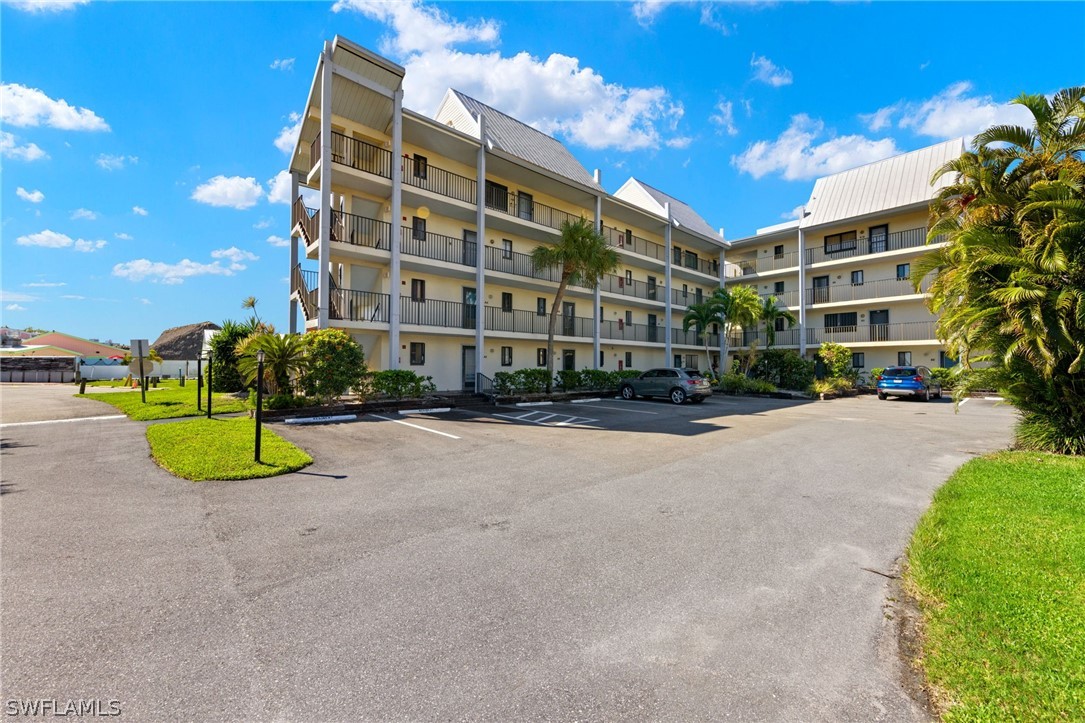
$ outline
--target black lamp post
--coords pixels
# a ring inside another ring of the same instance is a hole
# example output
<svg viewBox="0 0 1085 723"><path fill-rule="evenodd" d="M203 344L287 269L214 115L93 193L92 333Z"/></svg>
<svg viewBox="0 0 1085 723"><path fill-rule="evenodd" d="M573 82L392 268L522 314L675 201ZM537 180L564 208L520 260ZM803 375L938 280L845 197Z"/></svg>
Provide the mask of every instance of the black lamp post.
<svg viewBox="0 0 1085 723"><path fill-rule="evenodd" d="M197 411L202 411L202 388L203 384L202 371L202 357L197 357L197 384L196 393Z"/></svg>
<svg viewBox="0 0 1085 723"><path fill-rule="evenodd" d="M262 392L264 376L264 366L265 352L261 348L256 354L258 364L257 375L255 425L255 462L260 463L261 436L262 418Z"/></svg>
<svg viewBox="0 0 1085 723"><path fill-rule="evenodd" d="M207 418L211 420L212 412L212 371L213 365L212 363L213 359L211 351L209 349L207 357L208 374L207 387Z"/></svg>

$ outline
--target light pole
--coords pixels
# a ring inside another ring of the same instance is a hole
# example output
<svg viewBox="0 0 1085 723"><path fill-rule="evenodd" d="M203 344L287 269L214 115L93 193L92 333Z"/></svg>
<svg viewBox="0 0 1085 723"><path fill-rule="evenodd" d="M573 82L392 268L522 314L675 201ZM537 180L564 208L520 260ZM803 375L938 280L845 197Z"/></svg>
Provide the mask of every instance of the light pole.
<svg viewBox="0 0 1085 723"><path fill-rule="evenodd" d="M265 354L264 350L260 349L256 353L258 365L257 374L255 426L255 462L260 463L261 436L262 418L262 392L264 372L264 364Z"/></svg>
<svg viewBox="0 0 1085 723"><path fill-rule="evenodd" d="M213 358L212 353L209 349L207 357L208 378L207 383L207 418L211 420L212 414L212 378Z"/></svg>
<svg viewBox="0 0 1085 723"><path fill-rule="evenodd" d="M202 411L202 389L203 385L202 372L202 357L197 357L197 386L196 390L197 392L196 396L197 408L197 412Z"/></svg>

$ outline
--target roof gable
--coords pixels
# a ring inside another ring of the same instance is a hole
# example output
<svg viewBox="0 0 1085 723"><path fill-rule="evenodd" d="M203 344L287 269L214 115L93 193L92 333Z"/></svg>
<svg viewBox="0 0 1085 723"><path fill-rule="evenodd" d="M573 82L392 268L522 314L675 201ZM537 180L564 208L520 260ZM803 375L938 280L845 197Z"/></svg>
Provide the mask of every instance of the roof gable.
<svg viewBox="0 0 1085 723"><path fill-rule="evenodd" d="M666 218L666 205L670 204L670 216L676 224L686 230L714 240L720 239L718 233L689 205L637 179L631 177L619 190L615 192L614 196Z"/></svg>
<svg viewBox="0 0 1085 723"><path fill-rule="evenodd" d="M486 139L492 147L533 164L539 167L580 184L598 190L603 190L589 173L561 142L522 122L458 91L450 89L442 101L435 118L438 122L450 124L455 128L478 138L477 120L480 116L486 119Z"/></svg>

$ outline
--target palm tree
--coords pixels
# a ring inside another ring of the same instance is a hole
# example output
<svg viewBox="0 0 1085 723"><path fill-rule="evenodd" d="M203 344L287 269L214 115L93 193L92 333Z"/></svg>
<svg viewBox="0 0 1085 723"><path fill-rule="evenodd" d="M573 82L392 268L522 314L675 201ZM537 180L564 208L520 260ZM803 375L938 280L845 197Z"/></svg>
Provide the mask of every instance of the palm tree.
<svg viewBox="0 0 1085 723"><path fill-rule="evenodd" d="M271 395L291 391L292 381L307 368L306 345L303 336L296 334L257 333L246 338L237 345L238 370L246 384L252 384L256 379L258 372L257 352L261 350L265 353L263 381Z"/></svg>
<svg viewBox="0 0 1085 723"><path fill-rule="evenodd" d="M242 309L251 309L257 324L261 323L256 308L258 301L254 296L249 296L244 299L242 303Z"/></svg>
<svg viewBox="0 0 1085 723"><path fill-rule="evenodd" d="M708 331L713 324L721 325L723 321L722 308L717 297L711 296L701 302L690 304L683 318L683 331L687 331L692 327L696 327L697 333L703 336L708 364L711 370L711 352L709 346L710 335Z"/></svg>
<svg viewBox="0 0 1085 723"><path fill-rule="evenodd" d="M1022 95L1015 102L1031 110L1035 127L995 126L977 136L972 150L938 170L934 180L951 173L954 182L940 192L930 208L934 222L928 239L943 235L948 244L917 263L912 277L916 285L927 272L938 270L930 290L929 308L940 316L937 330L947 349L967 369L979 363L987 380L1022 412L1017 438L1021 445L1085 454L1085 148L1085 88L1069 88L1050 98ZM968 391L968 383L959 386L957 395Z"/></svg>
<svg viewBox="0 0 1085 723"><path fill-rule="evenodd" d="M766 326L766 346L771 347L775 344L776 322L779 318L785 321L788 329L793 328L798 320L793 313L785 308L777 307L778 299L772 295L764 299L759 312L759 320L764 322Z"/></svg>
<svg viewBox="0 0 1085 723"><path fill-rule="evenodd" d="M756 290L751 287L739 285L729 290L722 288L716 290L711 297L713 303L718 304L722 321L720 374L725 373L725 365L727 357L729 337L733 330L740 327L745 328L755 325L761 308L761 300Z"/></svg>
<svg viewBox="0 0 1085 723"><path fill-rule="evenodd" d="M538 270L560 267L561 273L560 282L554 298L549 321L547 356L547 392L551 392L554 373L553 364L554 339L561 310L562 301L569 283L594 288L603 275L616 271L619 265L617 252L609 246L591 222L582 217L577 221L563 221L560 228L561 239L554 245L536 247L531 254L533 267Z"/></svg>

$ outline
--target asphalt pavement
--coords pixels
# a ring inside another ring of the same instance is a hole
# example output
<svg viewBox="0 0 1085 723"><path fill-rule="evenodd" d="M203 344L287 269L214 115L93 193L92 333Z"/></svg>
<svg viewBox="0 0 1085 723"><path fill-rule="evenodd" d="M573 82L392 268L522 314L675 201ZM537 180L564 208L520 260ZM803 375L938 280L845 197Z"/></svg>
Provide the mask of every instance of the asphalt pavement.
<svg viewBox="0 0 1085 723"><path fill-rule="evenodd" d="M620 400L428 415L367 415L352 423L274 428L312 453L316 464L298 473L268 480L193 483L173 478L150 461L142 422L107 420L2 427L2 698L119 699L124 717L139 720L681 720L924 720L925 712L903 689L893 627L883 612L889 573L934 491L962 461L1009 443L1012 412L989 401L971 400L955 415L952 403L861 398L812 403L716 397L699 406Z"/></svg>

